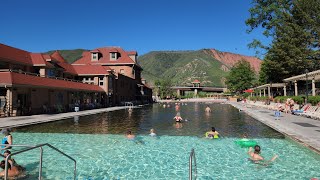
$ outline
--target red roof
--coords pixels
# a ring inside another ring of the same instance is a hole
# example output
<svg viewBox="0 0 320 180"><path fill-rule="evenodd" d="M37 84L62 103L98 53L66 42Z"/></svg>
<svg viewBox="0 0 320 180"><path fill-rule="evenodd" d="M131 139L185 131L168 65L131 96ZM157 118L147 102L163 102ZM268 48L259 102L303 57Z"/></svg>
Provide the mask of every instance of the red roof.
<svg viewBox="0 0 320 180"><path fill-rule="evenodd" d="M51 61L51 56L47 54L42 54L43 58L46 60L50 59Z"/></svg>
<svg viewBox="0 0 320 180"><path fill-rule="evenodd" d="M72 65L71 64L59 62L58 65L64 69L66 73L72 74L76 75L77 74Z"/></svg>
<svg viewBox="0 0 320 180"><path fill-rule="evenodd" d="M130 55L137 55L138 54L137 51L127 51L127 54Z"/></svg>
<svg viewBox="0 0 320 180"><path fill-rule="evenodd" d="M36 87L34 86L41 87L50 88L54 89L58 88L65 89L69 89L76 90L85 91L104 92L104 90L100 87L96 85L87 84L79 82L75 82L69 81L50 78L42 77L11 72L0 72L0 77L1 75L0 81L0 85L14 85L12 86L18 85L22 85Z"/></svg>
<svg viewBox="0 0 320 180"><path fill-rule="evenodd" d="M200 83L200 81L196 79L191 83Z"/></svg>
<svg viewBox="0 0 320 180"><path fill-rule="evenodd" d="M12 62L16 63L29 65L33 65L30 55L30 53L26 51L9 46L2 44L0 44L0 58L1 60L6 61L12 63Z"/></svg>
<svg viewBox="0 0 320 180"><path fill-rule="evenodd" d="M89 52L93 53L99 53L100 51L96 49Z"/></svg>
<svg viewBox="0 0 320 180"><path fill-rule="evenodd" d="M112 70L108 67L107 67L99 65L72 65L73 68L77 75L107 75L109 74L108 70Z"/></svg>
<svg viewBox="0 0 320 180"><path fill-rule="evenodd" d="M91 61L91 55L90 51L84 51L81 58L76 61L73 63L72 64L111 64L109 65L116 64L136 64L122 48L110 47L107 47L103 48L99 48L92 51L96 51L96 50L100 52L102 56L98 61ZM120 53L120 57L116 60L110 60L110 53L112 52L116 52Z"/></svg>
<svg viewBox="0 0 320 180"><path fill-rule="evenodd" d="M31 58L33 65L42 66L46 66L46 61L43 57L41 53L30 53Z"/></svg>
<svg viewBox="0 0 320 180"><path fill-rule="evenodd" d="M58 51L55 51L51 56L51 57L61 63L67 63L65 59L64 59Z"/></svg>

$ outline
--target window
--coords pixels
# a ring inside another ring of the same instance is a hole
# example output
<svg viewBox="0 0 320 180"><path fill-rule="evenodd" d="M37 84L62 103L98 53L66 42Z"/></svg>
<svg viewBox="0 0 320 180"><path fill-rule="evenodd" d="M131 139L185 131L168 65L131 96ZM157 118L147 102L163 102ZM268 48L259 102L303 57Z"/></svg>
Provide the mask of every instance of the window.
<svg viewBox="0 0 320 180"><path fill-rule="evenodd" d="M111 53L111 58L114 59L116 58L116 53Z"/></svg>
<svg viewBox="0 0 320 180"><path fill-rule="evenodd" d="M120 69L120 74L124 74L124 69Z"/></svg>
<svg viewBox="0 0 320 180"><path fill-rule="evenodd" d="M92 55L92 59L95 60L99 59L98 58L98 54L97 53L93 53Z"/></svg>
<svg viewBox="0 0 320 180"><path fill-rule="evenodd" d="M104 82L103 84L103 81L100 81L99 84L101 86L103 86Z"/></svg>

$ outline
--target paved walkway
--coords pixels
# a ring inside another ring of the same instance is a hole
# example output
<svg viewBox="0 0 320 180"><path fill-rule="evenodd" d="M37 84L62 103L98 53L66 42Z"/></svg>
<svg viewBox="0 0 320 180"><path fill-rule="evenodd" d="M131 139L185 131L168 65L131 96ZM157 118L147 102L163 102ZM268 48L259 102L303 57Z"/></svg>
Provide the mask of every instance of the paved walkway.
<svg viewBox="0 0 320 180"><path fill-rule="evenodd" d="M242 110L254 118L283 134L287 135L314 150L320 153L320 121L309 118L304 117L290 114L281 113L280 120L275 120L274 111L259 107L250 105L253 108L244 107L243 103L233 102L227 102L237 108Z"/></svg>
<svg viewBox="0 0 320 180"><path fill-rule="evenodd" d="M9 127L16 127L42 123L47 122L55 121L69 118L73 118L75 116L82 116L100 113L105 112L119 110L127 108L123 106L119 107L113 107L98 109L88 110L76 112L72 112L56 114L44 114L40 115L24 116L12 117L0 118L0 128Z"/></svg>

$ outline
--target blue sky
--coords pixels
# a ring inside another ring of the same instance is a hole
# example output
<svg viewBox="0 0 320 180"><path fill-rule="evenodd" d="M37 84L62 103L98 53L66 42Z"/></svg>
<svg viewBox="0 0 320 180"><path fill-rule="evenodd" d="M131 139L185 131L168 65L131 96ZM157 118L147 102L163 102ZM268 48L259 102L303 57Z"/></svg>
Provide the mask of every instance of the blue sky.
<svg viewBox="0 0 320 180"><path fill-rule="evenodd" d="M214 48L219 50L247 55L255 55L255 51L248 49L247 44L254 38L263 38L259 30L247 35L245 21L249 16L250 0L161 0L157 1L153 0L51 0L6 0L1 2L0 11L1 26L0 31L0 42L12 46L32 52L44 52L49 50L70 49L82 48L87 49L109 46L120 46L126 50L137 50L140 55L155 50L195 50L203 48Z"/></svg>

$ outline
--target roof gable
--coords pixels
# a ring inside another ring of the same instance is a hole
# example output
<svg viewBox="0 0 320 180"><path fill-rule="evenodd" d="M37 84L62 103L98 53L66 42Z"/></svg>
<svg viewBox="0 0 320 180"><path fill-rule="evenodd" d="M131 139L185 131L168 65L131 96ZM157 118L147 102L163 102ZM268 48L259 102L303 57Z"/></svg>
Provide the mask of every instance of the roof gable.
<svg viewBox="0 0 320 180"><path fill-rule="evenodd" d="M122 48L116 47L103 47L105 48L101 48L95 49L91 51L87 51L83 52L82 57L73 63L71 64L116 64L136 64ZM91 61L91 52L100 52L102 56L103 57L100 57L98 61ZM119 53L120 56L115 60L111 60L110 57L110 53L115 53L113 52Z"/></svg>
<svg viewBox="0 0 320 180"><path fill-rule="evenodd" d="M31 65L33 64L31 59L30 54L29 52L16 48L2 44L0 44L0 59L5 60L3 61L13 62L21 64Z"/></svg>
<svg viewBox="0 0 320 180"><path fill-rule="evenodd" d="M51 56L52 58L61 63L67 63L67 62L58 51L55 51Z"/></svg>

